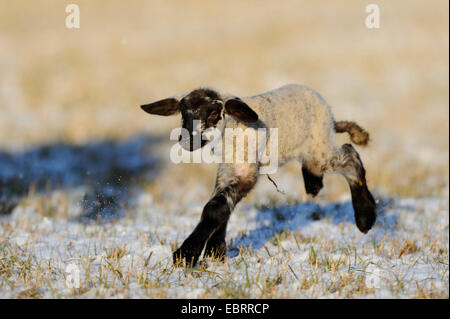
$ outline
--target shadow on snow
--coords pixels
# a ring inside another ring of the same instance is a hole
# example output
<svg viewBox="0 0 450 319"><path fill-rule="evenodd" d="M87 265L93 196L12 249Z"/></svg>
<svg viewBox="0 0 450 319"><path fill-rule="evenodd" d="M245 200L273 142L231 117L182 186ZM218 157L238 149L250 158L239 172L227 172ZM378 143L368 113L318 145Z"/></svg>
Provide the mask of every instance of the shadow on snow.
<svg viewBox="0 0 450 319"><path fill-rule="evenodd" d="M227 254L230 257L235 257L239 252L239 248L244 247L255 249L261 248L277 234L287 231L297 231L323 219L327 219L332 223L336 225L347 222L355 225L354 212L351 201L346 202L332 203L323 205L312 202L306 202L290 206L284 205L272 208L262 208L257 212L256 220L259 226L245 234L232 239ZM376 232L378 228L382 228L384 233L393 231L397 224L396 209L402 209L407 208L398 205L394 199L382 199L378 201L377 216L377 221L371 232Z"/></svg>
<svg viewBox="0 0 450 319"><path fill-rule="evenodd" d="M160 169L160 161L156 156L150 155L153 147L162 140L142 134L123 141L106 140L94 141L79 145L60 143L48 145L42 145L17 153L0 152L0 214L9 214L19 202L22 197L26 196L31 190L41 193L48 192L59 189L71 189L77 187L84 187L83 211L82 220L115 218L123 216L128 199L130 191L135 184L141 181L151 181L157 176Z"/></svg>

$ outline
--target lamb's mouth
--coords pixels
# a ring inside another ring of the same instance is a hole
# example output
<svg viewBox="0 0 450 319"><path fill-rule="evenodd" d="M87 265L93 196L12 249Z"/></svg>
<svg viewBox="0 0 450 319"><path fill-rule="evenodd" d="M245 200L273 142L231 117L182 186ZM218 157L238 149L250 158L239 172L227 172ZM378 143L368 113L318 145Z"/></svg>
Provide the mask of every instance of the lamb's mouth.
<svg viewBox="0 0 450 319"><path fill-rule="evenodd" d="M179 142L180 146L184 149L188 151L192 152L204 146L211 141L209 141L209 140L204 137L199 141L194 139L192 137L188 138L180 139Z"/></svg>

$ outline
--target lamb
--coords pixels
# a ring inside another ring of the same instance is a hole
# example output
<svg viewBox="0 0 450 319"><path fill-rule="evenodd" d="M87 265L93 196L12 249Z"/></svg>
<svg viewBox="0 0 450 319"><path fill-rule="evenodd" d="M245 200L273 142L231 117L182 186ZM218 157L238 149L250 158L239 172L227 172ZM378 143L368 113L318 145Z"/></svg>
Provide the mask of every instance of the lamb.
<svg viewBox="0 0 450 319"><path fill-rule="evenodd" d="M344 176L350 188L356 224L360 232L367 233L376 221L376 203L366 184L365 169L358 153L351 144L345 144L340 147L336 145L334 134L348 132L353 144L365 146L369 140L369 134L356 123L348 121L335 122L328 103L315 91L304 85L290 84L268 92L253 96L240 98L234 95L222 94L211 88L199 88L187 94L181 94L141 106L147 113L166 116L182 113L182 126L188 134L179 138L179 145L191 152L208 144L209 140L204 132L216 128L222 132L227 128L237 128L255 130L262 128L278 128L278 151L278 158L280 166L291 160L296 160L301 163L305 188L307 193L316 196L323 187L323 175L329 173L338 173ZM210 199L204 207L200 221L191 234L173 254L174 264L192 265L196 264L205 246L205 257L213 256L221 260L225 257L226 247L225 241L227 224L232 211L238 202L248 194L255 185L262 169L262 163L258 157L256 162L235 163L219 163L214 191ZM200 146L193 142L195 136L202 136ZM267 136L266 146L270 143L271 136ZM194 127L194 120L201 124Z"/></svg>

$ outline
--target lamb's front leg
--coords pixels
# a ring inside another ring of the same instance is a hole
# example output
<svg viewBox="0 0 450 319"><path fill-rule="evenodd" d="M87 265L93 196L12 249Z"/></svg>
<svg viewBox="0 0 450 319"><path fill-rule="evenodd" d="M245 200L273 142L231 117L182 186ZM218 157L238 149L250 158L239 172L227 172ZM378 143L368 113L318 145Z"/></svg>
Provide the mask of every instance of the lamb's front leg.
<svg viewBox="0 0 450 319"><path fill-rule="evenodd" d="M208 239L215 230L228 219L231 212L231 210L227 202L226 196L222 193L219 193L212 198L205 206L202 213L201 220L189 237L184 241L180 248L173 253L173 259L175 265L185 260L187 265L195 265Z"/></svg>
<svg viewBox="0 0 450 319"><path fill-rule="evenodd" d="M223 260L225 256L226 252L226 230L228 221L220 226L211 236L208 240L206 245L205 252L205 257L213 257L219 260Z"/></svg>
<svg viewBox="0 0 450 319"><path fill-rule="evenodd" d="M207 246L213 250L221 246L224 254L226 245L224 245L226 226L231 213L235 206L253 187L256 183L257 179L257 170L255 164L248 166L244 171L241 166L238 171L235 168L219 169L214 196L208 202L205 206L202 213L201 220L189 237L184 241L180 248L173 253L173 260L175 265L184 260L187 265L195 265L199 258L207 241L212 240Z"/></svg>

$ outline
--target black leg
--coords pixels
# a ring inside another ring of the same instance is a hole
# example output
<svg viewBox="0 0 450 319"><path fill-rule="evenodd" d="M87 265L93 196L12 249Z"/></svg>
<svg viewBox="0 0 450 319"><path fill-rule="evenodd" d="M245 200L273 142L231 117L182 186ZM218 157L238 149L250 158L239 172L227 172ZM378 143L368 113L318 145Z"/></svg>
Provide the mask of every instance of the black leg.
<svg viewBox="0 0 450 319"><path fill-rule="evenodd" d="M225 239L226 235L226 230L228 221L227 221L221 225L213 234L208 241L206 245L205 254L206 257L212 257L216 258L220 260L223 260L226 254L226 243Z"/></svg>
<svg viewBox="0 0 450 319"><path fill-rule="evenodd" d="M366 173L365 169L359 155L351 144L345 144L341 147L347 155L346 161L344 167L349 171L346 171L347 175L345 175L349 185L352 197L352 203L354 210L355 221L358 228L361 232L366 233L372 228L376 220L376 203L367 186L365 177Z"/></svg>
<svg viewBox="0 0 450 319"><path fill-rule="evenodd" d="M184 241L180 248L173 253L173 260L175 265L184 264L191 266L196 264L206 244L207 244L206 256L211 252L218 253L224 257L226 248L225 239L227 223L231 213L235 206L242 198L246 196L256 183L258 178L258 166L251 163L247 165L242 165L237 168L232 164L223 164L219 165L218 174L216 178L215 194L208 202L203 209L201 220L189 237Z"/></svg>
<svg viewBox="0 0 450 319"><path fill-rule="evenodd" d="M350 188L352 197L352 202L354 210L356 224L358 228L361 232L366 233L371 229L374 224L376 220L376 203L372 195L368 189L365 181L360 183L354 183L350 184Z"/></svg>
<svg viewBox="0 0 450 319"><path fill-rule="evenodd" d="M258 175L258 166L251 164L248 166L239 168L239 172L246 171L245 175L235 175L236 170L234 166L219 166L215 189L215 194L204 207L201 218L199 223L191 234L173 254L173 259L175 266L181 262L191 266L196 264L207 242L207 256L212 250L224 258L226 248L225 239L227 223L231 213L237 203L253 188L257 181Z"/></svg>
<svg viewBox="0 0 450 319"><path fill-rule="evenodd" d="M180 248L173 253L173 257L174 265L185 260L187 265L192 266L196 264L201 253L202 252L206 242L214 231L228 219L231 212L231 210L228 204L227 199L223 193L219 193L210 200L203 209L201 220L189 237L185 240Z"/></svg>
<svg viewBox="0 0 450 319"><path fill-rule="evenodd" d="M323 187L323 175L319 176L316 175L311 172L307 167L303 165L302 167L302 171L305 187L307 193L313 195L311 196L315 197Z"/></svg>

